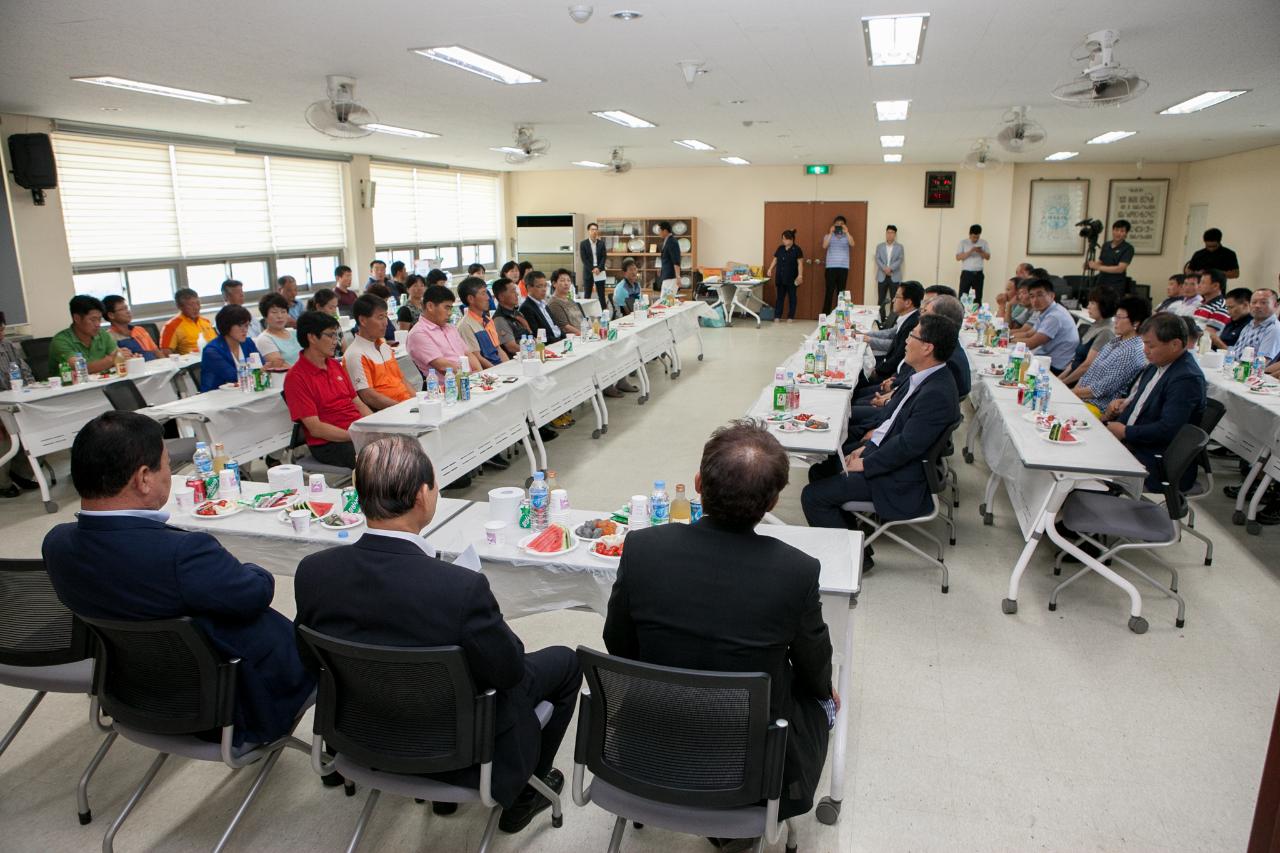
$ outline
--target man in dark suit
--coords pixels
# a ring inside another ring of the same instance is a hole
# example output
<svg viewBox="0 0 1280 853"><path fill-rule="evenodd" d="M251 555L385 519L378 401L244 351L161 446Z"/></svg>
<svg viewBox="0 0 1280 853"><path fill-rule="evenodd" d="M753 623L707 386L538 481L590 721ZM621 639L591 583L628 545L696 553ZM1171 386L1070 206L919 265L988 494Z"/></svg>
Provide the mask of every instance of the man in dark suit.
<svg viewBox="0 0 1280 853"><path fill-rule="evenodd" d="M138 413L110 411L97 416L80 431L72 446L71 474L83 505L76 522L57 525L45 537L42 552L49 574L60 599L73 613L90 618L143 621L191 617L226 659L239 659L234 716L236 745L271 742L292 731L316 684L301 663L288 619L271 608L274 584L271 574L254 564L240 562L210 535L169 528L164 508L170 495L170 466L160 424Z"/></svg>
<svg viewBox="0 0 1280 853"><path fill-rule="evenodd" d="M832 647L819 600L819 562L803 552L754 530L787 483L789 467L785 450L766 429L754 421L740 421L717 430L705 446L694 484L703 501L705 517L690 526L672 524L629 533L612 592L603 633L609 653L653 664L714 671L765 672L771 676L771 717L789 721L780 815L785 818L809 811L826 755L829 729L840 699L831 689Z"/></svg>
<svg viewBox="0 0 1280 853"><path fill-rule="evenodd" d="M660 294L665 295L669 292L673 294L680 287L681 275L681 253L678 241L672 234L672 227L670 222L664 221L659 223L659 235L662 241L660 248L660 273L658 278Z"/></svg>
<svg viewBox="0 0 1280 853"><path fill-rule="evenodd" d="M565 334L555 322L550 313L547 298L548 285L546 275L539 271L531 271L525 274L524 281L527 297L520 305L519 309L536 337L539 329L545 330L546 344L552 344L564 339Z"/></svg>
<svg viewBox="0 0 1280 853"><path fill-rule="evenodd" d="M915 330L920 319L919 309L924 295L923 286L917 281L909 281L898 285L895 294L895 304L902 306L905 313L901 313L893 339L887 352L876 359L876 367L871 377L860 374L857 386L859 390L882 382L895 374L905 355L908 337Z"/></svg>
<svg viewBox="0 0 1280 853"><path fill-rule="evenodd" d="M606 305L604 281L606 260L606 245L604 240L599 237L598 224L593 222L587 226L587 237L579 244L579 253L582 261L584 284L583 298L591 298L593 286L596 287L598 299L602 308Z"/></svg>
<svg viewBox="0 0 1280 853"><path fill-rule="evenodd" d="M892 403L891 415L847 456L843 469L825 478L826 467L816 466L810 471L810 484L803 489L801 501L809 526L842 528L848 525L841 506L850 501L873 502L877 515L886 520L902 520L928 514L932 503L922 463L925 453L960 416L955 380L945 366L958 344L959 327L951 320L934 314L923 317L909 337L905 359L915 372L895 393L902 396Z"/></svg>
<svg viewBox="0 0 1280 853"><path fill-rule="evenodd" d="M1181 317L1163 311L1148 318L1139 329L1149 366L1140 374L1130 396L1114 400L1102 414L1107 427L1150 472L1144 487L1149 491L1161 491L1157 456L1163 454L1183 424L1198 422L1206 407L1206 380L1197 361L1187 348L1188 332ZM1196 473L1193 465L1186 473L1181 487L1190 488Z"/></svg>
<svg viewBox="0 0 1280 853"><path fill-rule="evenodd" d="M525 782L535 774L558 793L565 779L552 763L572 716L582 675L573 650L557 646L526 654L519 638L509 628L483 574L440 560L420 533L433 518L439 494L432 465L416 440L408 436L385 436L363 447L354 468L368 530L354 543L307 556L300 562L294 583L298 624L331 636L368 644L411 647L458 645L464 650L472 677L480 690L497 689L497 714L492 783L493 796L504 808L498 828L515 833L551 803ZM450 783L475 786L479 781L478 767L434 776ZM534 708L544 700L555 706L547 727L540 729ZM449 804L435 804L436 813L452 813Z"/></svg>

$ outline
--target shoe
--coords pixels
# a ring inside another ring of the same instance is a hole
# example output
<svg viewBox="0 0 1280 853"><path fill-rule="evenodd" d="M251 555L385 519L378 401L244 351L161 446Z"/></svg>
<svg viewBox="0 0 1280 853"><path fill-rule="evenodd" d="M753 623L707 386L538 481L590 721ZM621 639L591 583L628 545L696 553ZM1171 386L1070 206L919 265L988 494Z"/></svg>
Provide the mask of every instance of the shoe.
<svg viewBox="0 0 1280 853"><path fill-rule="evenodd" d="M622 391L613 386L609 386L602 390L603 396L611 398L622 398L624 395Z"/></svg>
<svg viewBox="0 0 1280 853"><path fill-rule="evenodd" d="M323 786L328 788L344 786L345 782L344 777L336 771L334 771L322 776L321 779Z"/></svg>
<svg viewBox="0 0 1280 853"><path fill-rule="evenodd" d="M1237 456L1234 452L1223 446L1220 446L1207 451L1209 455L1215 457L1224 458Z"/></svg>
<svg viewBox="0 0 1280 853"><path fill-rule="evenodd" d="M10 478L13 484L17 486L22 490L31 491L39 489L38 483L33 480L28 479L20 475L10 472Z"/></svg>
<svg viewBox="0 0 1280 853"><path fill-rule="evenodd" d="M553 429L562 430L572 427L576 422L571 415L565 414L553 420L550 425Z"/></svg>
<svg viewBox="0 0 1280 853"><path fill-rule="evenodd" d="M1225 496L1234 500L1238 497L1241 489L1241 485L1232 485L1223 487L1223 492Z"/></svg>
<svg viewBox="0 0 1280 853"><path fill-rule="evenodd" d="M616 389L625 393L637 393L641 390L632 384L625 378L615 384Z"/></svg>
<svg viewBox="0 0 1280 853"><path fill-rule="evenodd" d="M21 494L21 490L17 485L13 484L3 489L0 489L0 498L18 498Z"/></svg>
<svg viewBox="0 0 1280 853"><path fill-rule="evenodd" d="M738 839L720 838L708 838L707 840L715 847L723 853L740 853L749 850L755 846L757 838L742 838Z"/></svg>
<svg viewBox="0 0 1280 853"><path fill-rule="evenodd" d="M539 435L544 443L556 439L558 436L558 432L545 426L543 426L538 428Z"/></svg>
<svg viewBox="0 0 1280 853"><path fill-rule="evenodd" d="M469 487L472 483L472 478L471 474L466 474L445 486L441 487L441 491L460 489Z"/></svg>
<svg viewBox="0 0 1280 853"><path fill-rule="evenodd" d="M433 814L443 816L451 815L456 813L458 809L458 803L432 801L432 810Z"/></svg>
<svg viewBox="0 0 1280 853"><path fill-rule="evenodd" d="M538 813L551 807L551 802L527 784L511 807L503 810L498 826L500 830L506 833L515 833L525 828ZM559 795L563 788L565 778L561 772L553 768L541 781Z"/></svg>
<svg viewBox="0 0 1280 853"><path fill-rule="evenodd" d="M1256 517L1257 522L1264 525L1275 525L1280 524L1280 502L1273 502L1260 509Z"/></svg>
<svg viewBox="0 0 1280 853"><path fill-rule="evenodd" d="M510 468L510 463L499 455L495 455L483 463L483 466L502 471Z"/></svg>

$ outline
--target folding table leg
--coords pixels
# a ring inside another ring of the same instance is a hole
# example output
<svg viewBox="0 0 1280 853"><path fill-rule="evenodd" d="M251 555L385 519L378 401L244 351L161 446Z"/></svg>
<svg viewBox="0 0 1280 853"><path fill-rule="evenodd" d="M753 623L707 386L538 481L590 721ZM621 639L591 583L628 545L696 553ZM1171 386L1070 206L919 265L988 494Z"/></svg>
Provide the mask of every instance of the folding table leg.
<svg viewBox="0 0 1280 853"><path fill-rule="evenodd" d="M39 460L30 450L26 449L26 455L35 480L38 484L42 500L47 513L55 513L58 509L58 504L52 500L49 484Z"/></svg>
<svg viewBox="0 0 1280 853"><path fill-rule="evenodd" d="M1260 458L1253 463L1244 480L1237 495L1232 518L1232 522L1237 525L1243 525L1246 521L1245 508L1252 485L1262 471L1266 458L1265 452Z"/></svg>
<svg viewBox="0 0 1280 853"><path fill-rule="evenodd" d="M831 825L838 820L842 804L848 745L848 726L851 674L853 658L853 644L854 640L853 617L857 602L855 598L850 601L849 611L847 615L843 656L837 675L837 691L841 698L841 708L836 717L829 796L821 798L814 812L820 823Z"/></svg>
<svg viewBox="0 0 1280 853"><path fill-rule="evenodd" d="M1002 601L1002 611L1006 614L1016 614L1018 609L1017 597L1020 581L1028 566L1032 556L1046 530L1053 529L1057 514L1071 489L1071 480L1058 479L1036 518L1032 531L1014 566L1009 582L1008 597Z"/></svg>
<svg viewBox="0 0 1280 853"><path fill-rule="evenodd" d="M1271 474L1264 474L1262 479L1249 502L1246 514L1246 529L1249 534L1256 535L1261 534L1261 525L1256 519L1260 503L1273 480ZM1242 486L1241 494L1245 493Z"/></svg>
<svg viewBox="0 0 1280 853"><path fill-rule="evenodd" d="M1108 581L1122 589L1130 598L1130 617L1127 625L1133 633L1142 634L1148 630L1148 623L1141 615L1141 597L1136 587L1130 582L1096 559L1079 548L1068 539L1060 534L1054 526L1048 525L1045 530L1050 539L1068 554L1076 558L1084 567L1096 572Z"/></svg>
<svg viewBox="0 0 1280 853"><path fill-rule="evenodd" d="M592 439L597 439L603 434L606 429L605 422L602 413L603 400L598 389L589 399L593 408L597 424L596 428L592 434Z"/></svg>

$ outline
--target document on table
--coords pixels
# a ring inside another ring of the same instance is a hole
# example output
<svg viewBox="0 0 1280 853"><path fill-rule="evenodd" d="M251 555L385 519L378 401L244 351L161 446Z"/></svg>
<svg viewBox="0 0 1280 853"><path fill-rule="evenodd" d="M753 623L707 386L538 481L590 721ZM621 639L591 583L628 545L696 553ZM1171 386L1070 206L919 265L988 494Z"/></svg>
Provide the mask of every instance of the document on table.
<svg viewBox="0 0 1280 853"><path fill-rule="evenodd" d="M453 564L472 570L477 572L481 570L481 563L478 554L474 545L469 545L466 549L453 560Z"/></svg>

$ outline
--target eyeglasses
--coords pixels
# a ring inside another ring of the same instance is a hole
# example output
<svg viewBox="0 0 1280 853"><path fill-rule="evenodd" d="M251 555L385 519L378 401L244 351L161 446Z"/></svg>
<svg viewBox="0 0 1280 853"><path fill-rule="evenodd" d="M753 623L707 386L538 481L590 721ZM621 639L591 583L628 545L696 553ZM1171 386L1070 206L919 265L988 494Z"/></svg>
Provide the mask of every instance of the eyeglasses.
<svg viewBox="0 0 1280 853"><path fill-rule="evenodd" d="M326 331L321 334L321 337L331 340L337 340L340 336L339 332L331 329Z"/></svg>

